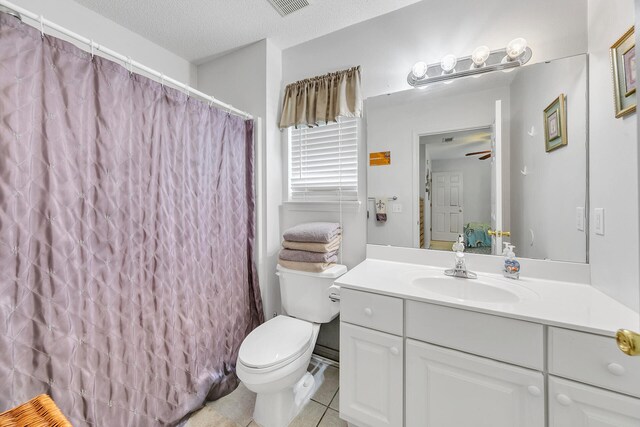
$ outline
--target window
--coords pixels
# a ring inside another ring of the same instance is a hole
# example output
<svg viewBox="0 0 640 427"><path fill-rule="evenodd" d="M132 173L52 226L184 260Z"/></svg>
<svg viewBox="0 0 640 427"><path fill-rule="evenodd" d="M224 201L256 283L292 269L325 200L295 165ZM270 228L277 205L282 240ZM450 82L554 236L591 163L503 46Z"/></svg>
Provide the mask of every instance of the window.
<svg viewBox="0 0 640 427"><path fill-rule="evenodd" d="M298 129L290 129L289 140L289 201L323 201L358 200L358 137L360 124L359 119L340 117L337 123L332 123L312 128Z"/></svg>

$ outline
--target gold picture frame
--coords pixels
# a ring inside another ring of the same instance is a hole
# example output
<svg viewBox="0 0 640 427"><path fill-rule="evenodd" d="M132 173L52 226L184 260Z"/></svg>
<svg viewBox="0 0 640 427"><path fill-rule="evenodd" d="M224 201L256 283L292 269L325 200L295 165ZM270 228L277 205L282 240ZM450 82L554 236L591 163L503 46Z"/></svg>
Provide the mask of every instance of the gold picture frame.
<svg viewBox="0 0 640 427"><path fill-rule="evenodd" d="M560 94L557 98L550 103L544 111L544 128L545 148L546 152L550 152L568 144L567 131L566 108L566 98L564 94Z"/></svg>
<svg viewBox="0 0 640 427"><path fill-rule="evenodd" d="M634 27L631 27L628 31L613 44L610 49L611 65L614 94L615 116L617 118L623 117L636 111L636 77L635 54L635 44Z"/></svg>

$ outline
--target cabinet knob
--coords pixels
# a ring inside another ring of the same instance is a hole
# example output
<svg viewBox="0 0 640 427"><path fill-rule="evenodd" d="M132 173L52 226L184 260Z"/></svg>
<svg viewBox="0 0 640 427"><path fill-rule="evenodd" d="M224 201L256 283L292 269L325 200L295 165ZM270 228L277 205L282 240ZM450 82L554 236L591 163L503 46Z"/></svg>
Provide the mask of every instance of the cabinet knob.
<svg viewBox="0 0 640 427"><path fill-rule="evenodd" d="M391 354L395 355L399 355L399 351L398 348L394 347L391 347L390 350Z"/></svg>
<svg viewBox="0 0 640 427"><path fill-rule="evenodd" d="M556 399L558 402L559 403L564 406L568 406L571 405L572 401L570 397L564 394L557 394Z"/></svg>
<svg viewBox="0 0 640 427"><path fill-rule="evenodd" d="M370 316L372 316L373 312L371 308L368 307L364 309L364 311L365 315Z"/></svg>
<svg viewBox="0 0 640 427"><path fill-rule="evenodd" d="M612 374L617 376L621 376L625 374L625 369L622 365L615 363L611 363L607 365L607 367L608 371Z"/></svg>
<svg viewBox="0 0 640 427"><path fill-rule="evenodd" d="M528 386L527 391L528 389L529 394L533 395L531 396L536 396L536 397L541 395L541 389L536 386Z"/></svg>
<svg viewBox="0 0 640 427"><path fill-rule="evenodd" d="M640 333L633 332L628 330L621 329L617 331L616 338L617 344L620 350L626 354L630 356L640 356Z"/></svg>

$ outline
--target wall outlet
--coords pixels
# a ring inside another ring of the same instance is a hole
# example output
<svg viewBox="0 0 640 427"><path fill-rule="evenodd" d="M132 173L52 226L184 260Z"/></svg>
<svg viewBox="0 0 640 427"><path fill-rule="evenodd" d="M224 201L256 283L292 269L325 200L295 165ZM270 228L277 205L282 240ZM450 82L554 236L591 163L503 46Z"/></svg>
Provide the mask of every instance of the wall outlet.
<svg viewBox="0 0 640 427"><path fill-rule="evenodd" d="M577 207L576 210L576 226L579 231L584 231L585 227L585 211L584 207Z"/></svg>
<svg viewBox="0 0 640 427"><path fill-rule="evenodd" d="M596 234L600 235L604 235L605 233L605 229L604 220L605 222L604 213L604 208L598 208L594 209L594 229Z"/></svg>
<svg viewBox="0 0 640 427"><path fill-rule="evenodd" d="M398 203L394 203L393 205L392 203L392 212L395 213L401 213L402 211L402 204Z"/></svg>

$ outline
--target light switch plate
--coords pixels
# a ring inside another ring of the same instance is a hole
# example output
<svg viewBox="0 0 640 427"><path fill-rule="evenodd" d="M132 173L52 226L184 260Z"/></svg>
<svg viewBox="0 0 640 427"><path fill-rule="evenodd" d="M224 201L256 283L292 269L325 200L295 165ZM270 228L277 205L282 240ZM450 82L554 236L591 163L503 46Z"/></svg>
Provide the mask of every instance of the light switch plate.
<svg viewBox="0 0 640 427"><path fill-rule="evenodd" d="M584 207L577 207L576 210L576 225L578 230L580 231L584 231L585 227L585 217L584 213L585 213Z"/></svg>
<svg viewBox="0 0 640 427"><path fill-rule="evenodd" d="M392 203L392 212L397 213L401 213L402 211L402 204L398 203L394 203L393 205Z"/></svg>
<svg viewBox="0 0 640 427"><path fill-rule="evenodd" d="M605 233L605 229L604 220L605 222L604 213L604 208L595 208L594 211L594 229L596 234L600 235L604 235Z"/></svg>

